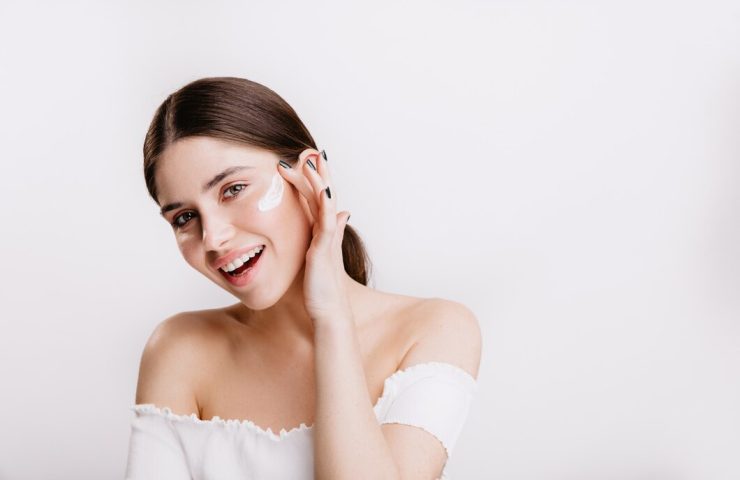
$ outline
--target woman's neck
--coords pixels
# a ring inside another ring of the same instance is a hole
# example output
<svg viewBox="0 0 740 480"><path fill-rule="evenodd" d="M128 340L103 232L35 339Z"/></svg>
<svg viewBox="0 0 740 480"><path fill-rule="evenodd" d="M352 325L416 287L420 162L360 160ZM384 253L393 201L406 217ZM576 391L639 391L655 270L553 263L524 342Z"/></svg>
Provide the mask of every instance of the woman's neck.
<svg viewBox="0 0 740 480"><path fill-rule="evenodd" d="M250 310L241 303L234 306L240 322L246 326L254 334L269 340L268 344L290 345L294 348L313 348L314 334L313 322L305 308L303 289L303 275L299 274L280 300L270 307L262 310ZM344 279L350 303L356 325L362 321L362 314L367 311L367 295L370 288L356 281L345 272Z"/></svg>

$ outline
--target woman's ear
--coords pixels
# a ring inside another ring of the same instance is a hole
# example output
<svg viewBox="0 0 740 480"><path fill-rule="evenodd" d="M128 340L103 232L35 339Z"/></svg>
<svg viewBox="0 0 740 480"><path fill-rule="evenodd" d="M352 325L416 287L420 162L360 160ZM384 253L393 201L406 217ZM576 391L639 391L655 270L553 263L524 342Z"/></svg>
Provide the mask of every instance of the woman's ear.
<svg viewBox="0 0 740 480"><path fill-rule="evenodd" d="M319 160L320 154L318 150L311 148L307 148L300 153L297 167L302 169L307 160L311 160L314 165L317 165Z"/></svg>

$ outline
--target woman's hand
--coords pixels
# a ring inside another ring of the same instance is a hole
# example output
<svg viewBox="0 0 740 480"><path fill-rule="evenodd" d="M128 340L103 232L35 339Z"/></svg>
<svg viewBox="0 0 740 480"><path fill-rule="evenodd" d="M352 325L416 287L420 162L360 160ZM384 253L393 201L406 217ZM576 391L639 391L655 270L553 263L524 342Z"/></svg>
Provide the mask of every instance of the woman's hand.
<svg viewBox="0 0 740 480"><path fill-rule="evenodd" d="M332 183L325 157L313 148L302 151L295 168L277 167L283 177L298 189L307 201L313 217L313 238L307 252L304 279L304 295L305 307L314 323L340 322L345 321L352 322L352 314L345 285L345 275L342 252L342 242L345 226L350 215L348 211L336 212L336 198L330 187ZM318 170L309 166L310 161Z"/></svg>

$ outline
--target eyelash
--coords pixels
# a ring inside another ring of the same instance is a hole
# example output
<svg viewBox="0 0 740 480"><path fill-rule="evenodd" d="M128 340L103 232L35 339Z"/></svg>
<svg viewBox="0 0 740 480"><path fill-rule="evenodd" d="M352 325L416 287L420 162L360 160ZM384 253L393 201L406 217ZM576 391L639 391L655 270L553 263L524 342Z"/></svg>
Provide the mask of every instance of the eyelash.
<svg viewBox="0 0 740 480"><path fill-rule="evenodd" d="M183 223L178 225L177 221L181 216L187 213L193 213L186 210L186 212L181 213L174 217L172 222L170 222L172 226L176 231L186 226L188 222ZM235 184L230 186L225 189L225 193L229 191L235 187L240 186L245 187L236 191L236 193L231 198L237 197L249 184L238 183L240 184Z"/></svg>

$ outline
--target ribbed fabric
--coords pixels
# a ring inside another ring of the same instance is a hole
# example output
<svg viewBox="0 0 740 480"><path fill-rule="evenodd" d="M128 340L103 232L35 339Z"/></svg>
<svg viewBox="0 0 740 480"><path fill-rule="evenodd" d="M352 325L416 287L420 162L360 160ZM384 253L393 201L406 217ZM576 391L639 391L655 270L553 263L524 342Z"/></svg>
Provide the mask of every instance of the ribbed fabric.
<svg viewBox="0 0 740 480"><path fill-rule="evenodd" d="M137 404L130 407L136 414L132 420L125 480L285 480L313 480L313 426L301 425L289 430L281 429L279 433L273 433L271 429L263 429L249 420L222 419L217 416L209 420L200 420L195 413L188 415L174 414L169 407L158 407L152 404ZM468 415L478 384L468 372L452 364L441 362L425 362L397 371L385 379L383 392L373 408L380 424L397 423L416 426L430 433L441 442L450 458ZM441 480L450 480L443 472Z"/></svg>

